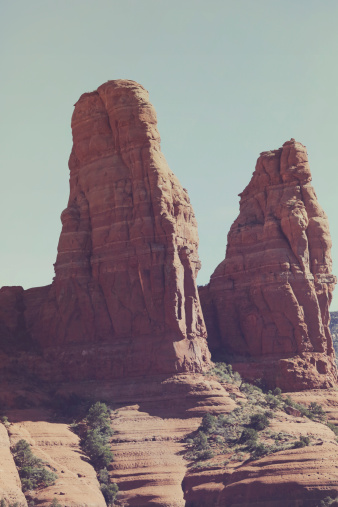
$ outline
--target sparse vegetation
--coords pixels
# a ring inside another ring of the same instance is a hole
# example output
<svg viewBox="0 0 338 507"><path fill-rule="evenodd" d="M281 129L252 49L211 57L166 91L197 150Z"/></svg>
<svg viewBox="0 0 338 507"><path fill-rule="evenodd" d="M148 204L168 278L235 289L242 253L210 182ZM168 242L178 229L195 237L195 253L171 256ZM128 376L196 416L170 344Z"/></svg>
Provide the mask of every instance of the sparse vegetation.
<svg viewBox="0 0 338 507"><path fill-rule="evenodd" d="M256 413L250 416L250 423L249 423L251 427L258 431L261 431L265 429L270 423L269 424L268 414L266 413Z"/></svg>
<svg viewBox="0 0 338 507"><path fill-rule="evenodd" d="M299 448L307 446L310 444L310 438L307 436L301 435L299 439L299 440L294 443L294 448Z"/></svg>
<svg viewBox="0 0 338 507"><path fill-rule="evenodd" d="M110 483L110 479L107 467L110 464L114 457L109 445L110 439L113 434L110 424L110 411L106 404L97 401L89 410L84 422L86 429L81 439L81 444L84 451L89 458L96 471L102 493L108 506L113 506L118 492L118 487L116 483Z"/></svg>
<svg viewBox="0 0 338 507"><path fill-rule="evenodd" d="M56 498L54 498L50 505L50 507L62 507L62 506Z"/></svg>
<svg viewBox="0 0 338 507"><path fill-rule="evenodd" d="M312 420L320 422L324 422L326 415L323 409L320 405L315 402L310 403L308 407L299 403L294 402L288 395L285 399L283 399L285 406L289 406L296 409L300 412L302 416L305 416Z"/></svg>
<svg viewBox="0 0 338 507"><path fill-rule="evenodd" d="M237 372L233 372L232 367L231 365L224 363L220 362L216 362L214 367L210 371L209 369L208 375L212 375L217 377L220 382L226 382L230 383L239 384L241 383L241 377L239 373Z"/></svg>
<svg viewBox="0 0 338 507"><path fill-rule="evenodd" d="M12 503L10 503L4 499L1 499L0 502L0 507L20 507L20 504L18 502Z"/></svg>
<svg viewBox="0 0 338 507"><path fill-rule="evenodd" d="M22 438L12 449L12 453L21 479L22 489L24 492L39 487L46 487L54 483L57 478L56 474L45 467L45 462L38 458L32 453L31 448L27 441Z"/></svg>
<svg viewBox="0 0 338 507"><path fill-rule="evenodd" d="M321 500L318 505L317 507L330 507L338 504L337 497L335 498L330 497L332 496L328 496L324 498L326 499Z"/></svg>
<svg viewBox="0 0 338 507"><path fill-rule="evenodd" d="M311 441L309 436L302 435L298 438L292 434L284 432L274 433L269 430L270 420L274 418L274 413L278 410L284 410L289 406L299 411L301 415L318 422L324 423L326 416L322 407L317 403L313 402L307 407L294 401L289 397L283 397L280 388L264 392L261 387L244 382L238 374L233 372L231 366L223 363L218 363L207 374L217 376L219 381L234 384L246 396L246 402L241 400L237 402L237 408L230 413L218 415L205 414L198 430L186 439L187 447L187 458L194 461L193 467L203 467L212 466L212 462L206 462L215 455L226 454L228 459L224 462L225 466L234 461L243 460L247 456L254 459L286 449L299 448L311 445ZM338 437L338 429L333 425L327 424L332 429ZM233 400L239 395L234 394Z"/></svg>

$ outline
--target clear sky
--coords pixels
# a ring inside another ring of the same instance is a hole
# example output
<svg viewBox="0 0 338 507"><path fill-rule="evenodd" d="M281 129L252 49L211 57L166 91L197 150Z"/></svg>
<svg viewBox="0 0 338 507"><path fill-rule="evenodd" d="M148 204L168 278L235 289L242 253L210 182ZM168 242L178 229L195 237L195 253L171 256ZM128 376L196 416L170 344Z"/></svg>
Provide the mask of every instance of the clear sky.
<svg viewBox="0 0 338 507"><path fill-rule="evenodd" d="M338 0L36 0L0 0L0 98L1 158L0 213L1 220L0 285L21 285L27 288L51 283L61 225L59 217L68 200L68 159L71 147L70 120L74 104L83 92L91 91L109 79L126 78L136 80L148 89L158 116L163 151L171 168L188 191L198 220L202 268L198 280L199 284L207 283L212 272L224 257L227 233L238 212L238 195L250 180L259 152L277 148L292 137L307 146L314 184L319 200L329 217L333 242L334 272L338 274L338 178L337 174L338 68ZM331 309L338 310L338 290Z"/></svg>

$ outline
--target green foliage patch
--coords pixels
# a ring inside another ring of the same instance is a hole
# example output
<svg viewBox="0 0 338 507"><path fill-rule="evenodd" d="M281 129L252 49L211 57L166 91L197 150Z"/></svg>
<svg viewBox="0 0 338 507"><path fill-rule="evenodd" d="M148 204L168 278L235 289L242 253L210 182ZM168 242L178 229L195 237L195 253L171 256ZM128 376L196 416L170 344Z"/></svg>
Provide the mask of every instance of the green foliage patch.
<svg viewBox="0 0 338 507"><path fill-rule="evenodd" d="M102 493L108 506L113 506L118 492L118 487L116 483L110 483L110 478L107 468L114 458L110 448L110 439L113 434L110 424L110 411L105 403L97 402L91 406L84 421L86 429L81 439L81 445L84 451L89 458L93 466L96 471Z"/></svg>
<svg viewBox="0 0 338 507"><path fill-rule="evenodd" d="M325 423L326 415L322 407L317 403L313 402L307 407L299 403L294 402L290 397L283 397L281 389L276 387L273 391L266 391L262 382L258 385L254 385L244 382L238 374L233 372L231 366L224 363L216 363L215 367L207 373L216 376L219 381L236 384L238 388L246 397L246 401L237 401L237 407L231 413L218 415L205 414L197 431L192 434L186 439L187 449L186 457L195 462L193 466L198 467L212 466L205 462L215 455L226 454L228 459L223 463L242 460L244 456L249 454L251 459L257 459L263 456L287 449L298 448L311 445L310 437L302 435L298 438L286 432L272 433L269 429L270 420L274 418L274 413L278 410L286 410L288 406L297 409L301 415L318 422ZM338 428L328 423L328 425L338 437Z"/></svg>
<svg viewBox="0 0 338 507"><path fill-rule="evenodd" d="M31 448L27 441L22 439L11 449L21 480L22 488L23 492L40 487L46 487L54 483L57 478L56 474L45 467L45 462L38 458L32 453Z"/></svg>

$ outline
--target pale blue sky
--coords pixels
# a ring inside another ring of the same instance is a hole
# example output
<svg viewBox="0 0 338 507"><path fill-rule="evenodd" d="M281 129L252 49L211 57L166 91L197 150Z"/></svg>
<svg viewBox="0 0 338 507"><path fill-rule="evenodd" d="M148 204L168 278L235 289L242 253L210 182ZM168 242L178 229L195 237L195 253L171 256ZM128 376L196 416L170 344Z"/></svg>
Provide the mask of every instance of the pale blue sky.
<svg viewBox="0 0 338 507"><path fill-rule="evenodd" d="M227 232L238 213L238 194L248 184L260 151L278 148L292 136L307 146L314 184L319 200L329 217L334 246L334 271L338 274L338 178L337 173L338 69L338 2L334 0L169 0L1 0L0 5L0 66L1 164L0 209L2 240L0 255L0 285L22 285L26 288L51 283L60 228L60 215L68 200L68 158L71 147L70 120L74 103L83 92L93 90L108 79L128 78L136 80L145 86L157 111L163 151L171 167L189 193L199 223L200 255L203 266L197 283L206 283L217 264L224 258ZM331 308L338 310L338 293Z"/></svg>

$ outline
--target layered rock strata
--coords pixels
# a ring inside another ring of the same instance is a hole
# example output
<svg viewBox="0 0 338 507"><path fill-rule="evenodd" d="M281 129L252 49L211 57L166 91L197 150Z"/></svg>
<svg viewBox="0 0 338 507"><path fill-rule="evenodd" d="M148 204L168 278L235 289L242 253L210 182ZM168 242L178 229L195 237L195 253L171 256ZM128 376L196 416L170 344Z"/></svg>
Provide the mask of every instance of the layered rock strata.
<svg viewBox="0 0 338 507"><path fill-rule="evenodd" d="M47 361L61 364L61 378L118 378L149 374L202 371L209 361L205 327L195 279L199 269L197 224L187 193L169 168L161 151L155 110L148 100L148 92L140 85L131 80L108 81L96 91L82 95L76 104L72 119L73 147L70 157L70 195L68 205L61 215L62 227L55 267L55 277L51 286L23 291L17 288L3 288L1 294L10 308L2 319L3 334L15 336L19 332L39 344Z"/></svg>
<svg viewBox="0 0 338 507"><path fill-rule="evenodd" d="M332 386L337 378L332 341L329 329L329 308L336 279L332 274L331 243L328 220L318 201L311 183L311 175L306 150L303 145L291 139L280 149L261 153L251 180L241 195L240 213L230 229L225 259L216 269L211 277L209 285L201 289L200 296L208 330L210 347L215 350L222 349L245 377L264 378L271 385L277 385L286 390L299 390L311 387L323 387Z"/></svg>

